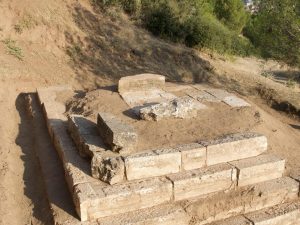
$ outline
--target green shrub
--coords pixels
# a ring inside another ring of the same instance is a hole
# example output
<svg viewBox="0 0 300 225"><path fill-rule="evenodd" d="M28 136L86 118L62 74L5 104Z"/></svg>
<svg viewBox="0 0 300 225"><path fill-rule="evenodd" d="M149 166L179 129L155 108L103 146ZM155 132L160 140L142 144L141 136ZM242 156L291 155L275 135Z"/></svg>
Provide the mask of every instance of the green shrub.
<svg viewBox="0 0 300 225"><path fill-rule="evenodd" d="M23 60L24 56L22 52L22 49L21 48L17 46L16 41L11 39L5 39L3 42L6 46L8 54L12 55L19 59L19 60Z"/></svg>

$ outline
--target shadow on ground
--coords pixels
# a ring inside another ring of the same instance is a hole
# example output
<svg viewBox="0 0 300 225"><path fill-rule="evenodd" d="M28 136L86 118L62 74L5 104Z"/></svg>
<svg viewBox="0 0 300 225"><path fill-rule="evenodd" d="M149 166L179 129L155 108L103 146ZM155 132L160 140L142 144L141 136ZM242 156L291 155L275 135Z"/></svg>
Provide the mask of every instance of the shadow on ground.
<svg viewBox="0 0 300 225"><path fill-rule="evenodd" d="M151 36L150 34L142 29L138 29L125 15L114 11L109 13L94 8L92 12L78 3L73 7L69 8L73 16L75 22L81 31L77 33L66 32L65 34L68 46L67 52L72 59L72 66L77 74L78 79L83 79L83 73L91 73L99 77L109 79L115 81L124 76L148 72L161 74L166 76L168 80L180 82L206 82L211 74L212 68L209 62L202 59L191 49L181 46L167 43Z"/></svg>
<svg viewBox="0 0 300 225"><path fill-rule="evenodd" d="M34 140L34 135L32 131L32 127L31 120L26 111L25 98L25 94L20 94L17 98L15 104L16 108L19 113L20 118L19 131L18 135L15 141L21 148L23 154L21 158L24 164L24 171L23 178L25 187L24 188L24 193L27 197L31 199L33 203L33 218L41 222L46 225L49 224L53 224L52 217L49 206L46 196L43 181L42 175L40 171L39 163L34 150L35 145ZM34 221L31 222L34 224Z"/></svg>

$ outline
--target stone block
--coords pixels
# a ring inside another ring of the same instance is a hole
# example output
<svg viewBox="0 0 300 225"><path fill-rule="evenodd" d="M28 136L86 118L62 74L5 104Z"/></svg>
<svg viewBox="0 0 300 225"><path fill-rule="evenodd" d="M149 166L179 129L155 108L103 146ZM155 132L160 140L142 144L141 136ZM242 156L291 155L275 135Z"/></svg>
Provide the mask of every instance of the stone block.
<svg viewBox="0 0 300 225"><path fill-rule="evenodd" d="M111 217L104 218L102 219L98 219L101 225L158 225L189 225L189 216L187 215L182 207L175 205L163 205L160 206L144 209L137 212L132 212Z"/></svg>
<svg viewBox="0 0 300 225"><path fill-rule="evenodd" d="M174 99L170 101L165 102L144 107L140 109L140 115L141 119L148 120L158 121L165 118L180 118L182 119L187 118L191 118L196 117L199 110L207 108L206 106L195 100L187 96L183 97L182 97Z"/></svg>
<svg viewBox="0 0 300 225"><path fill-rule="evenodd" d="M210 94L202 90L188 89L187 91L186 89L186 94L191 97L201 102L215 102L213 103L221 102L221 100Z"/></svg>
<svg viewBox="0 0 300 225"><path fill-rule="evenodd" d="M179 173L181 166L181 153L175 149L161 149L142 153L140 153L124 157L126 172L126 176L128 180L132 180L150 177L160 176L172 173Z"/></svg>
<svg viewBox="0 0 300 225"><path fill-rule="evenodd" d="M223 99L223 102L232 107L247 107L252 106L244 100L236 96L228 96Z"/></svg>
<svg viewBox="0 0 300 225"><path fill-rule="evenodd" d="M218 165L200 169L183 172L166 176L171 180L173 184L174 194L174 200L177 201L197 197L207 194L223 190L224 191L229 189L235 186L236 179L237 175L236 173L236 169L231 166L227 164Z"/></svg>
<svg viewBox="0 0 300 225"><path fill-rule="evenodd" d="M205 166L206 164L206 147L203 146L197 143L193 143L191 144L187 144L181 145L175 148L181 153L182 169L185 170L191 170L200 168Z"/></svg>
<svg viewBox="0 0 300 225"><path fill-rule="evenodd" d="M99 179L104 182L111 184L122 183L125 179L125 166L122 157L118 156L112 156L112 154L107 155L106 153L95 153L93 157L91 162L91 166L92 176Z"/></svg>
<svg viewBox="0 0 300 225"><path fill-rule="evenodd" d="M246 218L245 217L240 215L241 216L238 216L227 219L220 221L212 222L214 223L210 223L207 225L253 225L252 222L251 222Z"/></svg>
<svg viewBox="0 0 300 225"><path fill-rule="evenodd" d="M145 180L110 186L100 186L96 183L85 183L75 186L74 195L74 201L78 215L79 215L82 221L90 220L94 220L98 218L120 214L146 208L165 203L171 200L172 196L172 186L171 182L163 178L159 179L155 178L153 179Z"/></svg>
<svg viewBox="0 0 300 225"><path fill-rule="evenodd" d="M119 120L119 119L112 115L107 113L99 113L98 116L97 120L97 124L100 135L105 143L111 147L112 151L117 152L123 152L132 150L135 145L136 145L138 137L137 133L134 131L133 127Z"/></svg>
<svg viewBox="0 0 300 225"><path fill-rule="evenodd" d="M71 137L76 145L80 155L83 157L89 157L89 158L93 157L94 153L101 152L105 151L105 146L101 138L98 133L97 125L90 119L84 117L80 115L70 115L68 118L68 129Z"/></svg>
<svg viewBox="0 0 300 225"><path fill-rule="evenodd" d="M230 162L230 164L236 167L238 171L238 186L244 186L261 182L282 177L284 172L285 166L285 160L270 154L265 154L259 156L245 159L236 161Z"/></svg>
<svg viewBox="0 0 300 225"><path fill-rule="evenodd" d="M157 89L161 89L164 87L165 83L165 77L161 75L151 74L139 74L139 75L123 77L119 80L118 86L118 90L120 94L121 93L133 91L147 90L155 88Z"/></svg>
<svg viewBox="0 0 300 225"><path fill-rule="evenodd" d="M288 203L282 204L255 212L251 213L245 215L245 217L252 221L254 225L295 225L300 224L300 202L295 202L291 203Z"/></svg>
<svg viewBox="0 0 300 225"><path fill-rule="evenodd" d="M239 134L228 135L222 138L211 141L203 142L205 141L199 143L207 147L207 166L212 165L220 163L227 162L256 156L261 154L267 150L267 138L262 135L254 133L243 133Z"/></svg>
<svg viewBox="0 0 300 225"><path fill-rule="evenodd" d="M205 89L206 92L214 96L222 101L227 97L229 97L234 96L234 95L224 90L220 89Z"/></svg>
<svg viewBox="0 0 300 225"><path fill-rule="evenodd" d="M143 107L167 101L176 98L176 96L160 89L152 89L150 90L146 90L134 91L122 93L122 97L125 102L131 107L138 107L136 106Z"/></svg>
<svg viewBox="0 0 300 225"><path fill-rule="evenodd" d="M222 191L207 195L200 199L191 203L185 208L188 214L194 217L197 217L197 225L207 224L212 222L229 218L240 214L252 212L293 200L297 200L297 195L299 188L298 184L293 179L286 177L263 182L253 185L247 186L226 192Z"/></svg>

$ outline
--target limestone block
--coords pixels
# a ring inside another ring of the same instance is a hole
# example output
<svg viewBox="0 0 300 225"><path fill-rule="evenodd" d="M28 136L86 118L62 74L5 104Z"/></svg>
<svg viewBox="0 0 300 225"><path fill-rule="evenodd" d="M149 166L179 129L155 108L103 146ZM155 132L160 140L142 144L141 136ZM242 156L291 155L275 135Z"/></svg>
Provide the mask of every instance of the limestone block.
<svg viewBox="0 0 300 225"><path fill-rule="evenodd" d="M141 210L137 212L132 212L111 217L104 218L98 220L101 225L158 225L189 225L189 217L185 212L182 207L175 205L169 204L171 205L164 205Z"/></svg>
<svg viewBox="0 0 300 225"><path fill-rule="evenodd" d="M112 185L113 184L120 183L125 180L125 167L123 159L119 156L105 155L105 153L95 153L93 157L91 162L91 166L92 176L99 179L104 182L108 183Z"/></svg>
<svg viewBox="0 0 300 225"><path fill-rule="evenodd" d="M234 186L237 177L236 170L231 166L227 164L218 165L200 169L183 172L177 174L173 174L166 176L173 182L174 194L174 200L177 201L197 197L210 193L219 191L223 190L227 190Z"/></svg>
<svg viewBox="0 0 300 225"><path fill-rule="evenodd" d="M138 135L137 135L132 126L129 125L124 123L117 118L110 114L106 113L99 113L98 116L97 120L97 124L100 135L105 143L109 145L112 149L112 151L117 152L131 151L137 142Z"/></svg>
<svg viewBox="0 0 300 225"><path fill-rule="evenodd" d="M175 149L159 149L161 150L156 150L143 153L140 153L124 157L126 172L126 176L128 180L132 180L151 177L160 176L172 173L176 173L180 171L181 165L181 153Z"/></svg>
<svg viewBox="0 0 300 225"><path fill-rule="evenodd" d="M300 224L300 202L296 202L292 203L288 203L282 204L255 212L251 213L245 215L245 217L252 221L254 225L295 225Z"/></svg>
<svg viewBox="0 0 300 225"><path fill-rule="evenodd" d="M206 147L203 146L197 143L194 143L190 144L185 144L177 147L176 149L181 152L182 168L184 170L191 170L200 168L205 166L206 164Z"/></svg>
<svg viewBox="0 0 300 225"><path fill-rule="evenodd" d="M288 177L284 177L273 180L262 182L254 185L250 185L226 192L223 191L208 195L190 204L185 208L188 214L198 218L197 225L202 225L216 221L226 219L240 214L252 212L293 200L298 199L297 195L299 187L296 181Z"/></svg>
<svg viewBox="0 0 300 225"><path fill-rule="evenodd" d="M290 201L296 199L297 199L299 190L299 183L293 179L288 177L282 177L284 178L280 178L256 184L254 187L256 192L259 193L259 198L254 198L251 204L246 204L245 207L245 212L251 212L263 209L264 208L270 207L281 203Z"/></svg>
<svg viewBox="0 0 300 225"><path fill-rule="evenodd" d="M93 154L99 152L105 151L105 146L101 138L98 133L97 126L93 121L80 115L70 115L68 118L68 129L71 137L76 145L80 155L83 157L89 157L89 158L93 157Z"/></svg>
<svg viewBox="0 0 300 225"><path fill-rule="evenodd" d="M244 186L261 182L282 177L284 172L285 166L285 160L270 154L267 154L259 156L241 160L230 162L230 164L236 167L238 171L238 186Z"/></svg>
<svg viewBox="0 0 300 225"><path fill-rule="evenodd" d="M254 133L243 133L239 134L228 135L222 138L217 139L212 141L204 142L199 143L207 147L207 166L212 165L220 163L227 162L256 156L261 154L267 150L267 138L262 135Z"/></svg>
<svg viewBox="0 0 300 225"><path fill-rule="evenodd" d="M232 107L247 107L252 106L244 100L236 96L228 96L223 99L223 102Z"/></svg>
<svg viewBox="0 0 300 225"><path fill-rule="evenodd" d="M140 117L145 120L149 120L158 121L164 118L179 118L183 119L186 118L191 118L196 117L199 110L207 108L206 106L195 100L189 97L185 96L186 97L182 97L174 99L173 100L157 104L145 107L140 109Z"/></svg>
<svg viewBox="0 0 300 225"><path fill-rule="evenodd" d="M224 90L220 89L205 89L206 92L210 94L223 101L226 97L229 97L234 96L234 95Z"/></svg>
<svg viewBox="0 0 300 225"><path fill-rule="evenodd" d="M164 87L165 83L165 77L161 75L151 74L141 74L139 75L123 77L119 80L118 87L118 91L121 93L132 91L136 91L145 90L156 88L157 89L161 89Z"/></svg>
<svg viewBox="0 0 300 225"><path fill-rule="evenodd" d="M237 216L235 217L234 217L220 221L215 222L208 224L211 225L253 225L248 219L243 216Z"/></svg>
<svg viewBox="0 0 300 225"><path fill-rule="evenodd" d="M186 89L186 94L191 97L194 98L194 99L202 102L202 101L211 102L221 102L221 100L210 94L202 90L188 89L187 91Z"/></svg>
<svg viewBox="0 0 300 225"><path fill-rule="evenodd" d="M120 214L150 207L170 201L172 196L172 186L171 182L163 178L159 179L156 178L152 179L109 186L100 186L96 183L87 183L76 185L74 193L74 201L78 215L80 216L82 221L90 220L94 220L98 218Z"/></svg>
<svg viewBox="0 0 300 225"><path fill-rule="evenodd" d="M143 90L137 91L125 92L121 94L124 101L131 107L137 107L135 106L144 107L150 105L159 103L176 98L176 96L160 89L151 89L149 90Z"/></svg>

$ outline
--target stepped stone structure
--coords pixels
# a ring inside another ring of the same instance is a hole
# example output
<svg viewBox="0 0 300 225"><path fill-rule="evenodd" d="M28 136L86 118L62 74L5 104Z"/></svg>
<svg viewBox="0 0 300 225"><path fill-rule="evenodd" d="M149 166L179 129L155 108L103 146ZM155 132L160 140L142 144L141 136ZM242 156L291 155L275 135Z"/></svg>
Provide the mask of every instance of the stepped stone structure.
<svg viewBox="0 0 300 225"><path fill-rule="evenodd" d="M56 97L60 91L71 91L66 87L57 87L36 89L39 101L36 107L40 107L46 121L50 138L62 163L65 177L78 218L68 218L63 221L55 221L56 224L141 225L186 225L191 224L234 225L300 224L299 180L284 176L285 160L268 152L268 142L264 135L251 132L245 132L224 135L214 139L204 140L200 137L197 141L147 149L139 149L139 140L145 135L135 129L136 123L159 123L163 120L171 120L179 124L184 120L193 120L188 116L174 116L174 113L183 113L177 108L169 108L169 102L183 98L194 104L181 105L183 111L193 110L193 117L201 116L201 110L208 110L211 104L224 104L230 108L251 107L246 101L228 92L218 89L211 89L197 85L178 88L184 96L178 96L165 86L165 77L158 75L145 74L120 79L119 88L120 95L134 113L139 107L140 119L125 120L106 112L97 112L97 119L71 114L66 116L64 104L58 101ZM132 98L136 93L145 93L141 98ZM148 121L147 116L155 119ZM159 113L164 114L160 118Z"/></svg>

